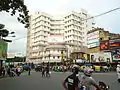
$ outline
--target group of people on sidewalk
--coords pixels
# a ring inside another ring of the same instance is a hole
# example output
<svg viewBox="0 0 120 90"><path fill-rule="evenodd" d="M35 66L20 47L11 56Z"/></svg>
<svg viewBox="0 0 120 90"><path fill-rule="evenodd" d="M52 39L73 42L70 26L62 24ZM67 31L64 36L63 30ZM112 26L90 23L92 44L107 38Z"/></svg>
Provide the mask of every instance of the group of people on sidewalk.
<svg viewBox="0 0 120 90"><path fill-rule="evenodd" d="M0 76L3 77L7 77L10 76L8 77L20 76L23 72L23 68L22 68L19 66L14 67L8 66L4 67L3 66ZM31 68L29 68L28 71L28 75L30 75Z"/></svg>
<svg viewBox="0 0 120 90"><path fill-rule="evenodd" d="M4 77L7 76L12 77L17 76L21 76L19 75L23 72L22 71L20 67L16 68L11 67L9 66L5 66L7 67L3 67L2 70L1 75L0 76Z"/></svg>

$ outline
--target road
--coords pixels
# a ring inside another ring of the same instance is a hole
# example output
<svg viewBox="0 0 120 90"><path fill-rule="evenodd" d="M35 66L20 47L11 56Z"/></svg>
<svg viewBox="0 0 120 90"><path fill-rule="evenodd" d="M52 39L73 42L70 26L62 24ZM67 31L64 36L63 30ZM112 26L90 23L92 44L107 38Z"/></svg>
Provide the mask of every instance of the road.
<svg viewBox="0 0 120 90"><path fill-rule="evenodd" d="M41 73L37 72L38 73L34 72L31 72L33 73L29 76L28 77L27 73L19 77L10 78L6 78L0 79L0 90L64 90L61 84L63 80L66 76L70 74L69 72L63 73L52 73L52 77L50 78L43 78L41 77ZM98 81L104 81L108 84L110 85L110 90L120 90L120 85L117 81L116 79L117 79L116 73L94 73L93 77Z"/></svg>

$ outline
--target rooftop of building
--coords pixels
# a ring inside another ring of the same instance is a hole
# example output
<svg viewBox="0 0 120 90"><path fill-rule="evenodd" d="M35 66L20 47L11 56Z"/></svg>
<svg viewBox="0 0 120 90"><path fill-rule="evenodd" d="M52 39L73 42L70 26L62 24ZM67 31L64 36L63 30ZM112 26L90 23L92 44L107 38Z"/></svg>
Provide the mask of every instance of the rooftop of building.
<svg viewBox="0 0 120 90"><path fill-rule="evenodd" d="M104 28L100 28L99 27L95 28L87 32L87 34L97 31L102 31L111 35L116 35L120 36L120 34L116 33L112 33L108 31L104 30Z"/></svg>
<svg viewBox="0 0 120 90"><path fill-rule="evenodd" d="M44 15L50 17L54 19L62 19L66 16L70 14L74 14L72 13L76 14L80 14L78 15L83 14L90 16L91 16L88 12L88 11L82 8L78 10L75 10L69 11L63 14L61 14L53 15L45 12L39 11L41 12L31 12L29 13L31 17L32 16L36 17L40 15Z"/></svg>

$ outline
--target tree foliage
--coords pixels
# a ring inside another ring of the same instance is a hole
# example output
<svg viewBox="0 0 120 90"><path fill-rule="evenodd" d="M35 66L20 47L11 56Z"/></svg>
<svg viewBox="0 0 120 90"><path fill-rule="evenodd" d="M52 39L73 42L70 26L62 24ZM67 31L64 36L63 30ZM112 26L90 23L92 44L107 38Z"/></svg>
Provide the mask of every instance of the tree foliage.
<svg viewBox="0 0 120 90"><path fill-rule="evenodd" d="M28 13L29 11L27 9L26 4L25 6L23 1L25 0L0 0L0 11L5 11L11 14L11 16L15 15L17 12L19 15L17 18L20 23L25 24L25 28L28 28L29 24L29 17Z"/></svg>
<svg viewBox="0 0 120 90"><path fill-rule="evenodd" d="M10 32L6 29L4 29L5 25L1 24L0 25L0 37L7 37L9 33Z"/></svg>

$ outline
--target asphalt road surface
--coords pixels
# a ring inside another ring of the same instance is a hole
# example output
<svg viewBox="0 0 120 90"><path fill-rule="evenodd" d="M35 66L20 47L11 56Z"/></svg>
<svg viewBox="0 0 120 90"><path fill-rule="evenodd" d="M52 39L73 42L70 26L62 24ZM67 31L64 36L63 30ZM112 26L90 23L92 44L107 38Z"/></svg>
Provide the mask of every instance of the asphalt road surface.
<svg viewBox="0 0 120 90"><path fill-rule="evenodd" d="M29 76L28 77L27 73L19 77L7 78L0 79L0 90L64 90L62 86L62 82L65 77L70 74L69 72L63 73L57 73L53 72L51 78L43 78L41 77L41 73L37 72L31 72L33 73ZM109 85L110 86L110 90L120 90L120 83L117 82L117 77L116 73L94 73L93 77L98 81L103 81Z"/></svg>

